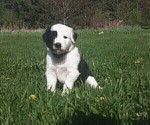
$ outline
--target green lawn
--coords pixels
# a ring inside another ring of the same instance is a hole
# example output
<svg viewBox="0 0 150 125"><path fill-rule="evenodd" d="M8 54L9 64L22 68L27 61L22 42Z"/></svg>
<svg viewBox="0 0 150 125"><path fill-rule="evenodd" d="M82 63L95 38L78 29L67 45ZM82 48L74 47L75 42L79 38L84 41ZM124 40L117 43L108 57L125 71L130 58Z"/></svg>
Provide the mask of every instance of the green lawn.
<svg viewBox="0 0 150 125"><path fill-rule="evenodd" d="M150 30L145 30L138 28L123 27L119 28L113 28L101 30L78 30L78 35L77 46L79 47L81 54L87 62L98 82L105 89L101 90L97 89L92 89L84 85L74 87L70 94L61 97L62 88L57 88L57 92L54 94L46 90L45 69L45 63L46 49L41 37L43 33L22 33L20 32L15 34L7 33L0 33L0 124L3 125L100 125L131 125L129 124L138 125L146 125L150 124L150 46Z"/></svg>

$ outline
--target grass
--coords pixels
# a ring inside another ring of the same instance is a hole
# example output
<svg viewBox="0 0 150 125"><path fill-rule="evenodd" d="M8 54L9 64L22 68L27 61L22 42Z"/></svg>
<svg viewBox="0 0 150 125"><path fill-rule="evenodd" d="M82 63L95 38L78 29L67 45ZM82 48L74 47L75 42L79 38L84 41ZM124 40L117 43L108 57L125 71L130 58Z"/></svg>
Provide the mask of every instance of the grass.
<svg viewBox="0 0 150 125"><path fill-rule="evenodd" d="M42 33L26 33L20 32L15 34L7 33L0 33L0 124L3 125L79 125L87 124L85 125L131 125L146 125L150 124L150 46L150 30L145 30L139 28L123 27L119 28L113 28L101 30L78 30L78 38L77 45L79 48L81 53L89 65L98 82L105 89L101 90L97 89L92 89L84 85L74 88L69 95L61 96L62 89L58 88L56 93L54 94L46 90L46 82L44 74L45 70L45 63L46 49L41 37Z"/></svg>

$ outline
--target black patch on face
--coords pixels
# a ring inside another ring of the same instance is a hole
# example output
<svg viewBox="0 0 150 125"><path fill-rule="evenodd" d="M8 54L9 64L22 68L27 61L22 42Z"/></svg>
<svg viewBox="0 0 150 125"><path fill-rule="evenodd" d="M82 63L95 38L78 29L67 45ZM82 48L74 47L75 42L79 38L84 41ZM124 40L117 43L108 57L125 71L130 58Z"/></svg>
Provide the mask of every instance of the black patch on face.
<svg viewBox="0 0 150 125"><path fill-rule="evenodd" d="M49 49L50 48L52 51L53 49L53 44L54 40L57 36L57 31L51 31L51 28L49 27L48 26L44 34L43 35L43 39Z"/></svg>
<svg viewBox="0 0 150 125"><path fill-rule="evenodd" d="M83 58L81 57L78 67L78 69L80 73L79 79L80 79L85 82L85 81L88 77L89 76L93 76L90 70L89 69L88 65L87 64Z"/></svg>

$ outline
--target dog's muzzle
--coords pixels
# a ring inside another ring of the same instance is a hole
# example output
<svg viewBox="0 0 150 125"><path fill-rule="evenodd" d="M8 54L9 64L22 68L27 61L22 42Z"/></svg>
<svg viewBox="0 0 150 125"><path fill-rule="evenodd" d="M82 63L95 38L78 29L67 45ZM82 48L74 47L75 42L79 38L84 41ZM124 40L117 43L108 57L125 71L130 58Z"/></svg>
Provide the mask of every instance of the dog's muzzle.
<svg viewBox="0 0 150 125"><path fill-rule="evenodd" d="M54 46L56 49L61 49L61 43L55 43Z"/></svg>
<svg viewBox="0 0 150 125"><path fill-rule="evenodd" d="M68 51L69 50L63 50L62 47L61 43L58 42L54 44L53 47L52 53L57 56L65 55Z"/></svg>
<svg viewBox="0 0 150 125"><path fill-rule="evenodd" d="M74 49L75 45L76 44L72 43L73 46L70 48L63 49L62 44L58 42L54 44L53 45L52 52L56 57L60 57L65 55L73 49Z"/></svg>

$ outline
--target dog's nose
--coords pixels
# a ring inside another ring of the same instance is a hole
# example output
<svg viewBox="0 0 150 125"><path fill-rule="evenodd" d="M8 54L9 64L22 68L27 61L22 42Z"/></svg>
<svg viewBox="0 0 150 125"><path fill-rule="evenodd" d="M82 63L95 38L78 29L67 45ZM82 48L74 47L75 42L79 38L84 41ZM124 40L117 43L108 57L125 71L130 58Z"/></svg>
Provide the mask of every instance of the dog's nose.
<svg viewBox="0 0 150 125"><path fill-rule="evenodd" d="M57 49L61 48L61 43L56 43L54 44Z"/></svg>

